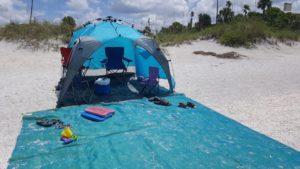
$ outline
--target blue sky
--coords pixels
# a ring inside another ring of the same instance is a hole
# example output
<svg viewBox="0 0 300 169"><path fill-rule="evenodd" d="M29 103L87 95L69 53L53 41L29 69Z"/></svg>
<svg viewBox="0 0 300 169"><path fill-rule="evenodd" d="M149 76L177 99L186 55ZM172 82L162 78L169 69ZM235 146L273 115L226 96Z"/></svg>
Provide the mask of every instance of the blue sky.
<svg viewBox="0 0 300 169"><path fill-rule="evenodd" d="M138 28L146 25L149 17L151 25L154 29L158 29L162 26L167 26L175 20L185 24L189 21L189 12L193 10L196 14L200 13L208 13L213 18L215 18L216 8L216 0L34 0L34 11L33 16L38 20L47 20L53 22L59 22L61 18L67 15L73 16L79 24L81 24L89 20L110 15L135 24ZM0 25L13 21L23 23L28 22L31 0L0 0ZM233 3L233 10L237 13L241 13L243 4L249 4L252 11L259 11L255 6L255 2L259 0L231 0ZM282 8L284 2L289 2L293 3L293 12L300 13L300 0L273 0L273 5ZM226 0L219 0L219 4L220 8L224 6Z"/></svg>

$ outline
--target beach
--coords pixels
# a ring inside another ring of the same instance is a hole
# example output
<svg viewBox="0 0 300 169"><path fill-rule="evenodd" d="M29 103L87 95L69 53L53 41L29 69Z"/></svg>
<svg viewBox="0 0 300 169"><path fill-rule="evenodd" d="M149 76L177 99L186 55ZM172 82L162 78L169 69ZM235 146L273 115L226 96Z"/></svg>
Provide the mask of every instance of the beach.
<svg viewBox="0 0 300 169"><path fill-rule="evenodd" d="M191 44L187 44L176 47L168 47L169 54L173 62L177 85L175 91L184 93L189 97L217 111L222 114L239 122L246 126L294 148L300 150L300 75L300 43L295 43L291 46L280 43L277 45L263 44L251 49L225 47L218 44L213 41L199 41ZM192 52L197 50L208 51L219 53L234 51L246 56L239 59L221 59L211 56L196 55Z"/></svg>
<svg viewBox="0 0 300 169"><path fill-rule="evenodd" d="M222 46L213 41L207 40L202 40L176 46L163 47L166 53L172 60L176 83L176 92L182 93L196 101L226 116L239 122L248 127L296 149L300 151L300 55L300 43L295 43L290 46L285 44L280 43L271 45L266 43L250 49L242 48L232 48ZM57 51L33 51L29 49L17 49L18 44L0 41L0 65L1 69L0 74L0 87L1 91L0 96L0 113L1 117L0 126L1 127L0 134L0 168L5 168L15 145L16 140L21 128L23 114L42 110L55 108L56 104L56 97L54 88L60 77L61 69L60 64L60 53ZM192 53L199 50L209 52L223 53L233 51L245 56L239 59L222 59L211 56L196 55Z"/></svg>
<svg viewBox="0 0 300 169"><path fill-rule="evenodd" d="M5 42L1 41L0 44L0 86L1 91L0 94L0 113L1 117L0 124L0 138L0 168L6 168L7 162L10 157L15 145L16 139L20 131L22 120L22 115L26 113L55 108L56 104L56 97L54 88L60 77L60 56L58 52L46 51L34 51L27 49L18 49L18 44Z"/></svg>

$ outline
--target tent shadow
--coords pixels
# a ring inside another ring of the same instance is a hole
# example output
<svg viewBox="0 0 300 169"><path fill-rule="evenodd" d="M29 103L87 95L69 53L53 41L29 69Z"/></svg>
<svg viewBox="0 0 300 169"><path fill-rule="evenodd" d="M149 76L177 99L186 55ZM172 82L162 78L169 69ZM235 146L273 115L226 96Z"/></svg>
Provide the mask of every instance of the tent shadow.
<svg viewBox="0 0 300 169"><path fill-rule="evenodd" d="M161 86L160 85L158 91L146 88L141 94L141 92L144 87L141 83L134 78L134 73L127 73L122 75L118 74L111 74L104 76L87 76L88 84L89 87L87 87L80 89L75 89L71 87L68 90L66 96L63 101L63 105L59 104L55 107L63 107L67 106L87 104L106 103L110 103L123 101L136 99L140 99L144 97L148 98L155 96L163 97L169 95L169 90ZM110 78L110 82L111 92L108 94L97 94L95 91L95 82L96 78L106 77Z"/></svg>

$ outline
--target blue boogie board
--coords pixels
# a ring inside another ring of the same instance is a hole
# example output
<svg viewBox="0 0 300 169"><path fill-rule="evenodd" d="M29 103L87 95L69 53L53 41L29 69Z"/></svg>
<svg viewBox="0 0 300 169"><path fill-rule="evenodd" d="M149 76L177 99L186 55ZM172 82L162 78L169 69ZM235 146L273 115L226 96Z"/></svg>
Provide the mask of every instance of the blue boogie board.
<svg viewBox="0 0 300 169"><path fill-rule="evenodd" d="M82 112L81 115L83 117L90 120L100 122L105 120L113 116L111 115L113 114L110 114L104 117L97 116L86 112Z"/></svg>

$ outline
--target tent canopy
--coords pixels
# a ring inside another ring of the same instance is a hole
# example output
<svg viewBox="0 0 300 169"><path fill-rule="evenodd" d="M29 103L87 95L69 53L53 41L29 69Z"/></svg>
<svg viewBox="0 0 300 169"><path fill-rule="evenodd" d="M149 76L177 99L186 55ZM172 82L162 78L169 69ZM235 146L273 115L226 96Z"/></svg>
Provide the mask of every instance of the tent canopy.
<svg viewBox="0 0 300 169"><path fill-rule="evenodd" d="M169 89L172 93L175 86L175 82L171 75L169 65L169 61L162 52L155 40L145 36L132 27L127 25L110 20L95 23L91 23L80 29L74 32L71 40L69 46L72 50L70 62L67 71L59 97L59 103L63 99L74 77L82 65L91 69L104 69L105 65L101 64L102 60L106 59L105 48L108 47L124 47L124 57L133 60L128 66L135 66L136 74L138 76L148 77L149 75L148 68L152 66L159 68L159 77L162 79L167 79L169 84Z"/></svg>

